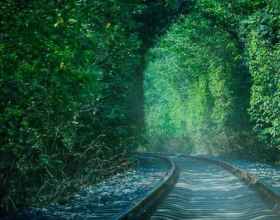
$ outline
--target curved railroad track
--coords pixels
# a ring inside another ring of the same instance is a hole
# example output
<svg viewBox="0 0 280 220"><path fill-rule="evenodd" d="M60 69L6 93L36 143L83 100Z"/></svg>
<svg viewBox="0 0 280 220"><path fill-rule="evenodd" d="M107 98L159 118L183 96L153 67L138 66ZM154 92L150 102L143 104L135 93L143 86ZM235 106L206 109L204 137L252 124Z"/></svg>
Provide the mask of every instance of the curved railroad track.
<svg viewBox="0 0 280 220"><path fill-rule="evenodd" d="M162 155L149 153L148 155L161 157L171 161L167 163L173 164L174 168L169 169L169 174L150 193L135 204L133 204L127 209L112 218L113 219L216 219L266 219L271 220L276 219L280 219L279 207L280 201L280 196L263 183L241 170L226 163L202 157L194 157L170 155ZM180 171L178 176L177 166Z"/></svg>
<svg viewBox="0 0 280 220"><path fill-rule="evenodd" d="M139 183L133 177L129 182L125 174L121 179L119 178L120 183L113 182L113 189L116 185L121 188L116 190L121 192L121 196L110 202L100 209L93 205L95 199L86 201L68 201L66 205L62 206L55 206L54 212L43 211L48 209L40 209L40 215L34 214L28 212L28 215L15 215L17 218L10 218L8 215L6 219L103 219L109 219L113 220L128 219L176 219L236 219L240 220L253 219L265 219L269 220L280 219L280 193L276 191L266 184L234 166L224 162L205 157L195 157L180 155L146 153L142 154L138 154L137 158L141 159L141 163L152 171L156 164L159 169L148 178ZM122 184L126 184L125 191L134 191L134 194L127 197L122 195ZM105 199L104 203L112 197L112 195L108 195ZM96 195L88 194L84 198L92 197ZM104 200L102 196L100 199Z"/></svg>

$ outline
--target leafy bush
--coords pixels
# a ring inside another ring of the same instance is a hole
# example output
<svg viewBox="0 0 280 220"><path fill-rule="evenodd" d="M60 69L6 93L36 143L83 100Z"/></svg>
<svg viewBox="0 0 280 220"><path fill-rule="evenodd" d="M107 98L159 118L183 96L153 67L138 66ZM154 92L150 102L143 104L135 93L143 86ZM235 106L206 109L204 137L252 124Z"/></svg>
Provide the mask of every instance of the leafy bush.
<svg viewBox="0 0 280 220"><path fill-rule="evenodd" d="M137 133L137 120L130 120L131 116L137 103L129 97L130 93L139 92L133 87L141 59L140 48L140 41L137 36L138 25L133 18L134 10L141 14L141 5L136 5L132 1L130 6L123 7L125 2L120 1L116 4L109 1L67 1L37 1L33 2L25 1L7 1L1 2L1 33L0 48L1 52L0 65L0 118L0 143L1 165L0 170L1 192L0 197L1 212L5 212L35 203L46 202L50 199L60 197L70 187L76 188L77 183L95 181L105 172L111 173L112 166L123 160L123 152L132 150L136 147ZM96 175L89 175L96 171Z"/></svg>
<svg viewBox="0 0 280 220"><path fill-rule="evenodd" d="M248 90L249 86L247 78L249 78L246 68L239 67L242 60L238 46L238 42L231 39L231 35L211 22L196 14L190 14L180 19L180 21L173 25L157 46L151 51L147 58L148 67L145 73L146 109L148 131L152 139L154 135L159 133L162 137L170 138L187 137L192 144L185 149L189 152L219 153L230 151L232 136L231 132L236 130L241 126L247 130L246 120L248 116L244 110L248 106L249 94Z"/></svg>

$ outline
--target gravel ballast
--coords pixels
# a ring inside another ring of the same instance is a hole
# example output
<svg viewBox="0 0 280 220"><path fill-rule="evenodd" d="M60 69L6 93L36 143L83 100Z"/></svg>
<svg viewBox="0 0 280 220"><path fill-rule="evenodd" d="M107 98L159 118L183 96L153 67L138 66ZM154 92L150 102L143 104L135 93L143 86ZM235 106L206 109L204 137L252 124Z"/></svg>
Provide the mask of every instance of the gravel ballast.
<svg viewBox="0 0 280 220"><path fill-rule="evenodd" d="M32 219L36 220L43 219L109 219L114 215L127 207L132 203L142 197L161 180L165 177L167 170L166 164L161 159L150 157L137 156L138 165L135 166L133 170L130 170L123 173L119 173L112 177L87 188L73 196L68 200L60 202L54 202L47 206L38 208L32 207L19 212L14 212L2 219ZM110 211L114 208L114 212Z"/></svg>
<svg viewBox="0 0 280 220"><path fill-rule="evenodd" d="M227 157L212 156L211 159L222 161L232 165L246 172L257 179L265 183L269 186L278 194L280 194L280 167L274 166L269 165L257 162L251 162L246 160L238 159L234 159Z"/></svg>

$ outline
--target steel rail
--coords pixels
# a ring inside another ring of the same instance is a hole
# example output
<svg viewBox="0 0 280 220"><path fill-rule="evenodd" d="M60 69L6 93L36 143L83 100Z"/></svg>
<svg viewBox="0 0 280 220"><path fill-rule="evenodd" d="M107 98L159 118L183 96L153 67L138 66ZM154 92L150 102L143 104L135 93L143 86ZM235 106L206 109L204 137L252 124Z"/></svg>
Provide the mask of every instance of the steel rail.
<svg viewBox="0 0 280 220"><path fill-rule="evenodd" d="M280 217L280 193L264 182L256 178L243 170L228 163L223 161L207 157L201 156L191 156L182 154L162 153L156 153L152 152L154 153L150 153L150 155L157 154L157 155L166 156L174 156L179 155L184 157L193 158L200 160L201 160L215 164L219 166L228 171L237 177L249 186L271 209L274 213Z"/></svg>
<svg viewBox="0 0 280 220"><path fill-rule="evenodd" d="M254 192L258 194L265 203L271 208L273 212L279 216L280 216L280 193L272 189L269 185L249 174L241 169L223 161L218 160L210 158L198 156L190 156L193 157L193 158L209 162L218 165L236 176L248 185Z"/></svg>
<svg viewBox="0 0 280 220"><path fill-rule="evenodd" d="M132 204L124 210L114 216L111 220L124 219L145 219L150 216L157 206L163 201L163 197L167 197L169 192L170 192L177 181L179 176L179 172L175 162L167 157L177 156L199 160L200 160L217 165L231 173L237 177L256 193L270 208L276 215L280 217L280 194L275 191L268 185L242 170L223 161L217 160L211 158L199 156L191 156L180 154L172 154L156 153L152 152L150 153L142 153L141 155L156 157L161 158L167 162L169 171L165 178L159 182L156 186L147 193L145 197L141 198ZM181 199L182 196L177 197L173 195L173 201ZM180 213L172 213L173 217L180 216ZM181 214L188 212L182 208ZM165 212L166 216L170 216L171 213Z"/></svg>
<svg viewBox="0 0 280 220"><path fill-rule="evenodd" d="M274 189L264 182L256 178L243 170L228 163L223 161L207 157L199 156L191 156L182 154L154 153L155 152L147 154L148 155L159 155L163 157L166 156L174 156L179 155L184 157L193 158L206 161L220 166L226 170L230 172L236 176L244 182L261 197L264 201L264 202L268 204L270 208L276 212L280 215L280 192L275 191Z"/></svg>
<svg viewBox="0 0 280 220"><path fill-rule="evenodd" d="M166 163L168 168L168 172L166 176L147 193L144 197L139 199L128 207L111 218L111 220L124 220L133 218L133 219L137 218L141 218L140 216L142 215L147 217L152 210L152 207L156 205L169 190L173 187L176 182L178 178L179 172L178 168L175 163L171 160L169 158L158 155L146 153L144 154L136 153L138 154L148 156L157 157L163 159Z"/></svg>
<svg viewBox="0 0 280 220"><path fill-rule="evenodd" d="M279 219L279 215L265 204L260 197L258 193L254 192L242 179L232 173L224 167L220 166L220 163L208 160L203 157L201 160L197 157L178 154L167 154L166 156L170 157L177 163L180 168L181 173L178 182L170 193L158 207L156 211L151 215L151 219L197 219L237 219ZM233 170L239 170L235 166Z"/></svg>

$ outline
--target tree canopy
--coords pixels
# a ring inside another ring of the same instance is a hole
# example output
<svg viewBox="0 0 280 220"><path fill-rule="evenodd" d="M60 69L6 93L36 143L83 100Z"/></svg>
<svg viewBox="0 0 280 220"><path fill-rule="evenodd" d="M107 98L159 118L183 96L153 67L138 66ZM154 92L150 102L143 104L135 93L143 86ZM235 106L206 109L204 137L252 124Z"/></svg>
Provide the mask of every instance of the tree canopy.
<svg viewBox="0 0 280 220"><path fill-rule="evenodd" d="M149 150L165 150L189 153L201 153L262 156L265 161L279 161L280 135L280 97L279 48L280 4L277 0L129 0L59 0L37 1L20 0L16 1L6 0L0 2L1 23L0 28L0 150L1 157L0 174L0 197L1 213L36 204L41 204L62 198L81 188L124 169L125 155L143 145Z"/></svg>
<svg viewBox="0 0 280 220"><path fill-rule="evenodd" d="M278 1L248 1L196 0L187 14L180 16L178 20L171 25L167 32L149 52L146 57L147 67L144 73L145 77L145 107L147 131L151 146L155 149L164 149L173 151L176 145L178 151L198 153L225 154L254 157L261 154L264 160L278 161L280 144L279 119L280 115L279 94L279 13L280 5Z"/></svg>
<svg viewBox="0 0 280 220"><path fill-rule="evenodd" d="M124 156L128 152L135 150L141 141L141 135L143 131L143 84L142 73L144 66L143 56L156 37L163 34L165 28L180 9L183 1L173 0L160 1L128 0L115 1L111 0L70 0L33 1L23 0L15 1L5 0L0 3L1 22L0 53L0 149L1 159L0 174L1 184L0 198L1 212L6 212L33 204L44 203L54 199L60 199L73 191L114 173L123 164Z"/></svg>

